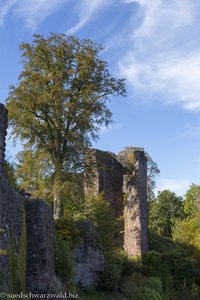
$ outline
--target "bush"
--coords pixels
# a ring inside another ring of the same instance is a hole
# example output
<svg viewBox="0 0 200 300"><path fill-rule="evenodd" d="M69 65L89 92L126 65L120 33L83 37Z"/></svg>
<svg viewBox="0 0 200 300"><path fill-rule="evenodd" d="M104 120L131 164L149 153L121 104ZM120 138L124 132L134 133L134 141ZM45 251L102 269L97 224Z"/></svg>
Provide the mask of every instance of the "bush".
<svg viewBox="0 0 200 300"><path fill-rule="evenodd" d="M169 266L172 279L173 285L177 290L183 287L186 288L191 288L195 275L193 265L191 260L188 256L186 252L185 254L184 251L180 249L176 249L166 254L165 253L164 258L166 262Z"/></svg>
<svg viewBox="0 0 200 300"><path fill-rule="evenodd" d="M99 235L100 239L100 243L104 250L104 252L110 252L114 249L116 245L116 238L115 240L116 233L116 222L114 214L114 211L110 206L109 204L104 198L103 192L97 196L93 195L94 194L89 195L86 199L85 216L85 218L91 220L93 223L96 230Z"/></svg>
<svg viewBox="0 0 200 300"><path fill-rule="evenodd" d="M56 232L63 240L66 240L71 247L72 248L76 246L80 239L80 232L75 223L74 220L73 220L69 218L67 219L63 218L65 219L55 220Z"/></svg>
<svg viewBox="0 0 200 300"><path fill-rule="evenodd" d="M71 254L70 246L68 241L63 239L63 237L59 235L57 235L56 239L55 258L55 270L57 274L64 283L65 281L69 287L70 284L71 286L73 282L74 272L74 264Z"/></svg>
<svg viewBox="0 0 200 300"><path fill-rule="evenodd" d="M122 266L118 259L114 257L106 257L106 260L104 268L102 282L102 286L103 290L110 291L114 291L120 287L121 278L122 274Z"/></svg>
<svg viewBox="0 0 200 300"><path fill-rule="evenodd" d="M162 284L161 280L157 277L146 277L142 276L142 274L135 273L127 279L122 288L122 289L126 296L130 299L136 300L141 299L153 299L157 300L162 299Z"/></svg>
<svg viewBox="0 0 200 300"><path fill-rule="evenodd" d="M143 255L142 258L143 274L146 276L155 276L160 278L162 282L163 288L163 290L166 290L171 284L171 277L170 268L168 263L166 260L164 255L155 251L149 251L149 252Z"/></svg>
<svg viewBox="0 0 200 300"><path fill-rule="evenodd" d="M136 290L134 294L130 299L131 300L162 300L162 298L159 294L158 292L153 289L146 287L141 287L137 289Z"/></svg>

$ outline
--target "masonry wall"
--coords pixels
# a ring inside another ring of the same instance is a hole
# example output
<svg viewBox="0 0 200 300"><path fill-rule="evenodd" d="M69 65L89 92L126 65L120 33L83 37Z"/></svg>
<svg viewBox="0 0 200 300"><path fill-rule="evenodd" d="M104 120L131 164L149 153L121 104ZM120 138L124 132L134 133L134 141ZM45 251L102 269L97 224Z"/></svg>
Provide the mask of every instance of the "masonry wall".
<svg viewBox="0 0 200 300"><path fill-rule="evenodd" d="M126 175L124 179L124 189L126 193L126 204L124 208L124 248L127 253L130 257L140 255L148 251L148 237L147 233L148 227L147 221L148 221L147 213L148 215L147 196L147 160L144 151L134 151L134 158L133 171L132 175Z"/></svg>
<svg viewBox="0 0 200 300"><path fill-rule="evenodd" d="M7 133L7 111L4 106L4 105L0 103L0 175L2 175L2 168L3 162L5 155L5 144L6 146L5 140Z"/></svg>
<svg viewBox="0 0 200 300"><path fill-rule="evenodd" d="M6 255L0 255L0 267L4 272L7 279L9 275L8 257L8 253L10 242L11 234L15 244L17 253L19 250L18 246L19 244L18 242L20 239L22 229L21 214L21 210L24 204L24 199L11 188L6 178L1 175L0 178L0 226L1 230L0 235L0 248L6 251Z"/></svg>
<svg viewBox="0 0 200 300"><path fill-rule="evenodd" d="M104 191L105 198L111 205L112 208L114 208L116 217L123 216L125 221L120 224L118 229L118 233L122 231L124 233L122 238L125 250L129 256L140 255L148 250L147 221L148 220L147 213L147 161L143 148L128 147L117 156L113 153L92 149L89 154L89 165L93 165L91 169L88 176L86 176L86 184L85 189L86 195L91 191L95 192L96 195ZM131 148L131 153L127 150Z"/></svg>
<svg viewBox="0 0 200 300"><path fill-rule="evenodd" d="M91 149L90 153L88 156L89 165L92 166L88 173L87 175L86 173L87 183L85 187L86 196L91 190L97 195L103 192L104 194L104 198L108 201L115 212L116 217L123 216L123 177L124 169L122 165L118 161L114 153L103 151L96 149Z"/></svg>
<svg viewBox="0 0 200 300"><path fill-rule="evenodd" d="M27 259L26 282L26 286L27 290L36 293L40 293L53 292L53 280L55 275L54 270L54 238L55 236L53 218L53 213L52 208L43 201L39 200L27 200L25 204L26 217L27 239Z"/></svg>
<svg viewBox="0 0 200 300"><path fill-rule="evenodd" d="M9 269L9 251L11 238L13 239L16 253L17 255L20 251L20 242L22 231L26 230L27 244L26 258L27 256L26 285L27 291L34 292L48 292L52 291L52 284L54 276L54 260L53 243L55 235L54 230L53 212L50 206L40 200L27 200L26 203L24 198L20 194L16 193L10 185L3 171L3 165L5 149L5 142L7 123L7 111L4 106L0 103L0 230L0 249L4 250L4 254L0 256L0 268L2 273L3 271L7 284L9 285L10 278ZM25 207L26 215L26 228L23 228L22 215L22 211Z"/></svg>

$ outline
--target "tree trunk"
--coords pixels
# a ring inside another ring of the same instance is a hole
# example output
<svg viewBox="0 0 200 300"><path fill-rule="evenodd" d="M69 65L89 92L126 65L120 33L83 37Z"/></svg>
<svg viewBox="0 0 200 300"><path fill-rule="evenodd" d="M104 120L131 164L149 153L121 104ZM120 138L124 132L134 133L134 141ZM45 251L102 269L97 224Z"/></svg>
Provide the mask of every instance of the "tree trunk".
<svg viewBox="0 0 200 300"><path fill-rule="evenodd" d="M61 188L62 184L61 179L59 175L56 175L54 181L54 189L53 193L54 195L54 219L61 219L63 216L63 208L61 196Z"/></svg>

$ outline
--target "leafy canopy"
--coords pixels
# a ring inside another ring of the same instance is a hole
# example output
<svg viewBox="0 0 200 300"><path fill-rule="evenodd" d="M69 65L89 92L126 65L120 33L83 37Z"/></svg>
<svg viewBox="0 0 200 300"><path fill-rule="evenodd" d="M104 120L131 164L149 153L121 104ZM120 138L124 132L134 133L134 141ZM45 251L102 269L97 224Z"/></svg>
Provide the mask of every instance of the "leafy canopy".
<svg viewBox="0 0 200 300"><path fill-rule="evenodd" d="M22 71L19 77L19 85L10 87L10 93L7 99L7 108L9 111L9 117L10 123L14 137L25 141L25 145L36 149L40 149L50 155L54 168L58 171L63 168L68 170L79 167L80 154L86 146L90 144L91 138L97 139L100 126L104 124L107 126L111 120L111 112L107 107L107 103L110 95L125 95L125 84L123 79L117 79L111 76L108 70L107 63L98 57L103 47L93 43L90 39L81 40L72 36L52 34L47 38L42 35L35 35L32 44L23 43L19 46L22 53Z"/></svg>

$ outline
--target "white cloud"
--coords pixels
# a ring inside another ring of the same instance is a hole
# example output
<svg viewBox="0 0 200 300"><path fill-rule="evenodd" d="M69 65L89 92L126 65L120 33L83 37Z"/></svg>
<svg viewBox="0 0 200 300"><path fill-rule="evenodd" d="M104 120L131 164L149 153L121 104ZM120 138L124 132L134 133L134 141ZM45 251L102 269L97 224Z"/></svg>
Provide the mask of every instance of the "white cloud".
<svg viewBox="0 0 200 300"><path fill-rule="evenodd" d="M28 27L34 30L40 22L42 22L45 18L53 13L60 8L60 6L69 0L9 0L2 4L0 11L0 23L3 23L4 19L5 19L9 12L13 12L15 16L22 18L25 22L27 27Z"/></svg>
<svg viewBox="0 0 200 300"><path fill-rule="evenodd" d="M12 7L19 1L17 0L7 0L5 4L1 4L0 13L0 24L3 24L4 19L7 15Z"/></svg>
<svg viewBox="0 0 200 300"><path fill-rule="evenodd" d="M132 0L123 2L127 5L130 3L138 3L139 7L138 14L140 21L137 28L130 29L129 34L132 36L131 45L125 56L120 63L121 74L127 78L127 79L137 91L146 94L146 99L150 95L158 96L167 102L172 103L178 103L186 109L193 110L200 110L200 37L198 33L200 28L199 18L200 2L196 0L172 0L168 1L162 0Z"/></svg>
<svg viewBox="0 0 200 300"><path fill-rule="evenodd" d="M18 6L16 9L15 13L19 16L25 19L26 25L31 28L35 29L36 26L48 16L60 8L60 6L66 2L68 0L19 0L18 2Z"/></svg>
<svg viewBox="0 0 200 300"><path fill-rule="evenodd" d="M169 190L176 193L181 196L185 195L186 191L187 191L191 184L191 182L187 179L183 178L179 178L175 179L172 178L168 179L170 178L166 179L159 179L157 183L157 185L156 192L164 190Z"/></svg>
<svg viewBox="0 0 200 300"><path fill-rule="evenodd" d="M105 6L105 4L108 4L109 0L92 0L94 1L88 0L82 0L80 5L76 8L79 10L79 21L71 28L67 31L67 34L73 34L75 33L83 27L87 22L91 20L91 19L101 8Z"/></svg>

